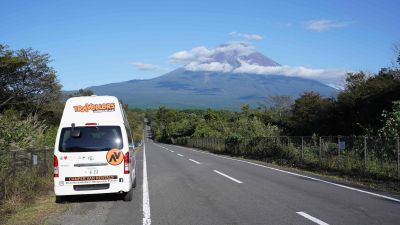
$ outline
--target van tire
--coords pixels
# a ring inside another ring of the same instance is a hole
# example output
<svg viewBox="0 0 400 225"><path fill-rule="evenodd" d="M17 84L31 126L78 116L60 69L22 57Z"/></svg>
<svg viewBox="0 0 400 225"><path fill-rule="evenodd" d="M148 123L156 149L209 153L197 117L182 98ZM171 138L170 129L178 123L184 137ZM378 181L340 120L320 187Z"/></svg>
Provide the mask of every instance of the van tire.
<svg viewBox="0 0 400 225"><path fill-rule="evenodd" d="M64 197L62 196L56 196L55 202L60 204L61 203L65 202L64 201Z"/></svg>
<svg viewBox="0 0 400 225"><path fill-rule="evenodd" d="M133 195L133 188L131 188L129 192L125 193L124 192L123 201L132 201Z"/></svg>

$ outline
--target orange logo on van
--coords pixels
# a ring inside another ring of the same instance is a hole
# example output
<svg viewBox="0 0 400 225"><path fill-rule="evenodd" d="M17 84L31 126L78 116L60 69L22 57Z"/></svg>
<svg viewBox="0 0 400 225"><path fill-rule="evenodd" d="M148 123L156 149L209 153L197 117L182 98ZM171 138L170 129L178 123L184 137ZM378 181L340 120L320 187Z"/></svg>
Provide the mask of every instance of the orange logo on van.
<svg viewBox="0 0 400 225"><path fill-rule="evenodd" d="M123 152L121 150L117 149L112 149L108 151L106 156L107 162L111 165L115 166L121 164L123 160Z"/></svg>
<svg viewBox="0 0 400 225"><path fill-rule="evenodd" d="M115 103L107 103L99 104L87 103L84 105L79 105L73 106L75 112L87 112L92 111L94 112L115 111Z"/></svg>

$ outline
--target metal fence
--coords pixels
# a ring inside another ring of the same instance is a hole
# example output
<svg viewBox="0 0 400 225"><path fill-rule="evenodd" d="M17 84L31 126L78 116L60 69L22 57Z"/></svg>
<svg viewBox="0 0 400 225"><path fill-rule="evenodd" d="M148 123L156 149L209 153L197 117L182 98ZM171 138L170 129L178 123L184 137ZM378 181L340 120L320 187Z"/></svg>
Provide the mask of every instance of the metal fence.
<svg viewBox="0 0 400 225"><path fill-rule="evenodd" d="M174 139L172 143L176 144L209 150L213 152L245 157L265 161L275 161L305 167L317 167L339 173L350 175L361 175L374 178L385 179L400 179L400 145L398 137L387 138L379 137L349 136L275 136L277 137L239 138L182 138Z"/></svg>
<svg viewBox="0 0 400 225"><path fill-rule="evenodd" d="M0 200L4 199L7 195L7 186L8 180L16 178L19 172L29 170L33 170L43 176L47 175L51 172L53 154L52 149L42 149L38 150L14 150L8 151L0 150Z"/></svg>

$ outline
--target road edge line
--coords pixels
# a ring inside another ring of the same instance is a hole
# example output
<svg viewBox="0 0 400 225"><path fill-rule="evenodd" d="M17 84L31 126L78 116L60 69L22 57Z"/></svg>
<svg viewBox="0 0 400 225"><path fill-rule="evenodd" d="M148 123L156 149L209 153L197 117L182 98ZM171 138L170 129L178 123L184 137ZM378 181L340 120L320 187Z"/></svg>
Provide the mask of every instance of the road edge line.
<svg viewBox="0 0 400 225"><path fill-rule="evenodd" d="M143 190L143 203L142 208L143 206L143 219L142 224L145 225L151 225L150 202L149 199L148 180L147 175L147 164L145 148L145 142L143 145L143 186L142 184Z"/></svg>

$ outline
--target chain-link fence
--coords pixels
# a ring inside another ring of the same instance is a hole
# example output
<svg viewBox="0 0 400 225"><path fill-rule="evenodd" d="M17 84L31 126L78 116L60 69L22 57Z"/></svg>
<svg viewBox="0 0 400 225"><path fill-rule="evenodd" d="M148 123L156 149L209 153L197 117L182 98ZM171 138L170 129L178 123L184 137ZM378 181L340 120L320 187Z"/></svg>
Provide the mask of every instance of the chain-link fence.
<svg viewBox="0 0 400 225"><path fill-rule="evenodd" d="M53 153L51 149L43 149L39 150L30 150L0 151L0 200L5 199L10 191L11 191L8 185L11 181L17 179L19 174L22 172L31 171L41 176L45 176L49 174L52 170L52 163Z"/></svg>
<svg viewBox="0 0 400 225"><path fill-rule="evenodd" d="M400 146L398 137L386 138L381 137L347 136L326 136L322 137L314 136L278 136L276 137L263 137L247 139L245 138L229 138L225 139L219 138L180 138L173 140L174 144L209 150L213 152L237 156L266 161L277 161L281 163L290 164L302 167L323 169L347 175L354 175L380 179L400 179Z"/></svg>

